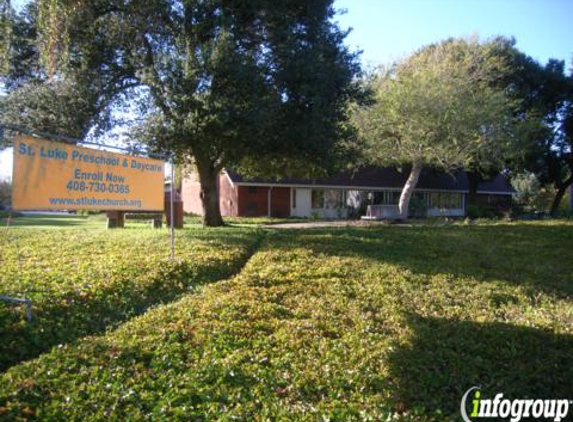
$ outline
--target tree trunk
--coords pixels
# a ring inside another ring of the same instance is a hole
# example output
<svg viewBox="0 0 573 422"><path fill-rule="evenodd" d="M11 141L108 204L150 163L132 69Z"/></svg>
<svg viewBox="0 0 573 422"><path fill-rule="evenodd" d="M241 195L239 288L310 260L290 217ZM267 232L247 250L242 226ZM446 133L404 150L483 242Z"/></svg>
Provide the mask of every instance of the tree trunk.
<svg viewBox="0 0 573 422"><path fill-rule="evenodd" d="M415 187L417 185L418 181L422 168L422 162L414 162L411 171L407 180L402 190L399 202L399 220L407 220L410 201Z"/></svg>
<svg viewBox="0 0 573 422"><path fill-rule="evenodd" d="M550 213L553 218L557 217L559 207L564 196L567 190L573 183L573 176L571 176L563 183L558 186L558 189L554 199L551 206Z"/></svg>
<svg viewBox="0 0 573 422"><path fill-rule="evenodd" d="M199 176L200 188L200 197L202 202L203 214L203 226L208 227L216 227L224 225L224 224L221 214L219 200L219 193L217 187L218 172L211 163L205 163L199 160L197 160L196 164Z"/></svg>

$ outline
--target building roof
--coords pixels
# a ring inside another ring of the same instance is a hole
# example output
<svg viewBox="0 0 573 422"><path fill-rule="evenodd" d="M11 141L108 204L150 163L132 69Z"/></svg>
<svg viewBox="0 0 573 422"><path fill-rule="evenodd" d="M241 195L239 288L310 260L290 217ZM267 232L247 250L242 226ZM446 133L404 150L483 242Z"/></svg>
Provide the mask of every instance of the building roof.
<svg viewBox="0 0 573 422"><path fill-rule="evenodd" d="M286 177L281 179L247 178L231 170L226 171L233 184L244 185L259 185L305 187L311 186L324 187L338 187L353 188L359 190L384 189L402 189L409 173L409 169L399 170L395 168L384 167L365 166L352 171L346 171L329 178L303 179ZM430 169L424 169L420 176L416 189L421 190L442 190L460 192L468 192L470 188L465 170L458 170L450 174ZM499 175L494 179L482 182L478 186L478 192L509 195L516 192L504 175Z"/></svg>

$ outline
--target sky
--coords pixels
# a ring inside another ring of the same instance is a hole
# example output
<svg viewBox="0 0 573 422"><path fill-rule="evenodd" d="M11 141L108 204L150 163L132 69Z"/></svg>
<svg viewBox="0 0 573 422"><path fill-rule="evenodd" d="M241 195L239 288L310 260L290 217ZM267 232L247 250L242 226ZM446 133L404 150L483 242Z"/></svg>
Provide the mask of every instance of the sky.
<svg viewBox="0 0 573 422"><path fill-rule="evenodd" d="M335 8L347 11L335 19L342 29L352 29L345 42L352 50L362 50L362 61L365 67L372 68L381 64L388 64L409 54L423 46L450 37L459 37L476 35L483 39L501 35L515 38L519 49L544 64L550 58L566 60L568 70L571 66L573 51L573 0L335 0ZM0 153L0 178L10 177L12 170L11 149ZM12 4L19 8L27 0L13 0Z"/></svg>
<svg viewBox="0 0 573 422"><path fill-rule="evenodd" d="M499 35L516 38L518 48L544 64L550 58L565 60L569 69L573 52L573 0L567 0L336 0L335 5L338 9L345 9L346 13L336 19L342 29L353 28L347 39L347 44L354 49L363 50L362 60L365 65L374 66L381 64L388 64L409 54L423 46L450 37L460 37L478 35L482 40Z"/></svg>

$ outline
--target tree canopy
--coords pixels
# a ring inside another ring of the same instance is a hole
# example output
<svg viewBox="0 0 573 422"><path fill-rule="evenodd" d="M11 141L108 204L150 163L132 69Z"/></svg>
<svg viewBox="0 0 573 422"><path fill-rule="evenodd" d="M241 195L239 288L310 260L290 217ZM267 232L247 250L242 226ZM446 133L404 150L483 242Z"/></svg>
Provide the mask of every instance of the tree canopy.
<svg viewBox="0 0 573 422"><path fill-rule="evenodd" d="M12 40L12 17L11 19L12 11L9 0L0 0L0 72L5 72L9 65L9 57Z"/></svg>
<svg viewBox="0 0 573 422"><path fill-rule="evenodd" d="M407 218L409 200L422 168L426 166L449 171L459 168L467 168L477 162L499 162L510 152L513 135L513 103L503 90L494 88L492 82L504 72L505 64L493 52L492 45L469 39L451 39L438 44L427 46L411 56L382 71L371 80L370 85L376 95L373 106L357 108L355 120L367 145L366 155L374 164L404 166L411 168L411 172L400 199L400 218Z"/></svg>
<svg viewBox="0 0 573 422"><path fill-rule="evenodd" d="M41 51L38 2L29 2L18 15L12 10L6 15L11 29L6 65L0 75L0 80L7 94L0 105L0 123L21 126L34 131L58 134L82 140L89 133L100 133L111 128L111 106L117 106L124 98L123 91L136 85L123 73L110 68L103 47L99 47L100 53L78 60L70 61L56 73L50 73L44 64ZM6 136L4 141L10 141L10 136Z"/></svg>
<svg viewBox="0 0 573 422"><path fill-rule="evenodd" d="M511 43L505 47L504 53L511 64L511 72L507 73L505 82L511 88L513 96L519 101L518 108L520 118L533 122L533 129L524 136L522 146L523 154L512 166L515 172L533 172L543 186L552 185L555 190L555 196L549 211L555 216L567 188L573 184L573 76L565 74L565 61L551 59L544 66L519 50Z"/></svg>
<svg viewBox="0 0 573 422"><path fill-rule="evenodd" d="M39 49L42 65L50 79L82 69L96 69L98 96L113 97L124 83L137 92L142 118L132 134L155 148L175 152L180 161L191 161L197 169L201 185L206 225L222 224L216 190L216 175L224 166L236 166L248 172L272 174L311 172L326 168L340 157L353 133L349 124L348 102L358 98L361 92L355 79L360 70L356 56L342 44L346 34L333 23L335 12L332 0L247 1L199 0L103 1L38 0Z"/></svg>

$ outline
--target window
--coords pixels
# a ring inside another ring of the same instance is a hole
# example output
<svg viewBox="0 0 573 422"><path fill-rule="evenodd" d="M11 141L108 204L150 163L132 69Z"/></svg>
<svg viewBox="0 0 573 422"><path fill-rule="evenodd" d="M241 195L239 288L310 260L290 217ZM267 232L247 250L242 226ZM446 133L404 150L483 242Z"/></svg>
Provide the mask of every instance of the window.
<svg viewBox="0 0 573 422"><path fill-rule="evenodd" d="M374 204L379 205L396 205L399 203L400 193L399 191L380 191L374 193Z"/></svg>
<svg viewBox="0 0 573 422"><path fill-rule="evenodd" d="M341 190L325 190L325 208L329 209L333 209L342 208L344 205L344 197L345 191Z"/></svg>
<svg viewBox="0 0 573 422"><path fill-rule="evenodd" d="M296 209L296 197L297 193L296 188L292 188L292 208L295 209Z"/></svg>
<svg viewBox="0 0 573 422"><path fill-rule="evenodd" d="M447 199L446 208L453 209L459 209L463 208L463 198L461 194L457 194L451 193L453 194L447 194Z"/></svg>
<svg viewBox="0 0 573 422"><path fill-rule="evenodd" d="M324 208L325 192L323 189L317 190L313 189L311 193L311 207L314 209L320 209Z"/></svg>
<svg viewBox="0 0 573 422"><path fill-rule="evenodd" d="M345 207L346 197L346 191L338 189L314 189L311 193L311 205L312 209L336 209Z"/></svg>
<svg viewBox="0 0 573 422"><path fill-rule="evenodd" d="M433 192L429 194L429 202L428 204L429 208L440 208L440 193L434 192Z"/></svg>
<svg viewBox="0 0 573 422"><path fill-rule="evenodd" d="M428 201L429 201L429 197L428 193L424 192L415 192L414 194L413 192L412 198L415 199L427 207Z"/></svg>
<svg viewBox="0 0 573 422"><path fill-rule="evenodd" d="M429 194L430 199L429 202L429 208L448 209L459 209L463 208L463 199L461 194L455 193L442 193L433 192Z"/></svg>

